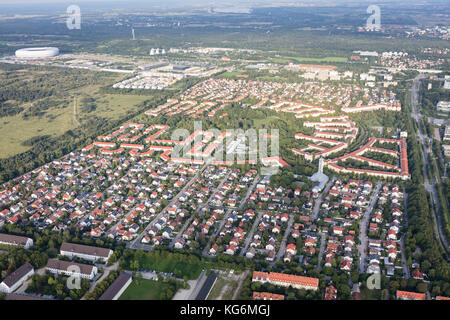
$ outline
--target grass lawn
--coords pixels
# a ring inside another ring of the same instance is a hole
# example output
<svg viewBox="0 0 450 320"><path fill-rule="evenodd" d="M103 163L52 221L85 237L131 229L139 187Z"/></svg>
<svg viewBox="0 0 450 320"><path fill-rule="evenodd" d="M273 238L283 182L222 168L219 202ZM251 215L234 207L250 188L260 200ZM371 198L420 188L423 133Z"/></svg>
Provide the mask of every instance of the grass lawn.
<svg viewBox="0 0 450 320"><path fill-rule="evenodd" d="M232 78L242 74L241 72L226 72L224 73L219 75L217 78Z"/></svg>
<svg viewBox="0 0 450 320"><path fill-rule="evenodd" d="M224 278L220 276L217 280L208 297L207 300L231 300L233 294L236 289L238 284L236 280L225 278Z"/></svg>
<svg viewBox="0 0 450 320"><path fill-rule="evenodd" d="M322 58L298 57L283 57L281 58L277 58L273 59L273 62L280 63L287 63L291 61L292 60L294 60L300 63L307 62L316 62L321 63L328 62L343 63L347 62L348 59L345 57L326 57Z"/></svg>
<svg viewBox="0 0 450 320"><path fill-rule="evenodd" d="M148 270L155 270L163 272L172 273L178 278L182 278L187 277L189 280L198 278L201 272L202 268L201 264L193 263L180 263L173 259L168 258L164 259L154 259L151 257L143 257L139 263L141 268Z"/></svg>
<svg viewBox="0 0 450 320"><path fill-rule="evenodd" d="M0 158L6 158L26 151L32 147L22 145L23 142L33 137L47 135L55 137L63 134L68 130L78 127L74 120L73 109L73 102L65 107L50 108L46 110L46 114L40 117L31 117L28 119L23 119L22 114L0 118L0 142L3 146L0 150ZM148 96L109 94L95 94L91 95L96 99L97 110L89 113L83 114L81 110L81 103L78 103L78 118L82 126L84 121L95 115L110 120L115 120L123 117L129 112L137 110L137 105L150 98ZM80 102L84 92L77 92L78 102Z"/></svg>
<svg viewBox="0 0 450 320"><path fill-rule="evenodd" d="M372 290L365 287L361 289L360 293L363 300L380 300L381 296L381 290L375 289Z"/></svg>
<svg viewBox="0 0 450 320"><path fill-rule="evenodd" d="M166 290L166 287L164 283L151 280L142 279L138 280L133 280L131 284L121 296L119 300L159 300L160 294L163 290Z"/></svg>

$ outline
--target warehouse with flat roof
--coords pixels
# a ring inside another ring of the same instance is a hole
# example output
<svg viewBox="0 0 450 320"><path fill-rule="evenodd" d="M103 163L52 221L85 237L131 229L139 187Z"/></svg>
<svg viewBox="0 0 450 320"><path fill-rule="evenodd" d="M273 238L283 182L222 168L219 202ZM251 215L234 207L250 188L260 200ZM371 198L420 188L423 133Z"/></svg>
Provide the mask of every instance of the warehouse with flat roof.
<svg viewBox="0 0 450 320"><path fill-rule="evenodd" d="M118 300L123 293L131 283L132 281L132 275L124 272L119 275L119 276L103 294L104 295L100 296L99 300Z"/></svg>

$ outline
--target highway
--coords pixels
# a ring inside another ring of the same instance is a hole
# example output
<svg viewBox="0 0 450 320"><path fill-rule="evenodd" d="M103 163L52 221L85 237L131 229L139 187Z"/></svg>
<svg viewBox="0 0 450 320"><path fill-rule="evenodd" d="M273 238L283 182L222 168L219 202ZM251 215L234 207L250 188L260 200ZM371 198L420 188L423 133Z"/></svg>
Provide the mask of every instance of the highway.
<svg viewBox="0 0 450 320"><path fill-rule="evenodd" d="M406 258L405 246L404 241L405 234L403 234L401 238L400 244L401 248L402 256L402 261L403 275L405 279L409 279L410 277L410 273ZM404 189L404 195L403 199L404 203L404 212L403 216L404 218L404 223L407 229L408 225L407 205L407 194Z"/></svg>
<svg viewBox="0 0 450 320"><path fill-rule="evenodd" d="M424 186L427 192L431 194L433 210L432 217L435 236L441 246L448 252L449 247L442 225L442 214L440 210L440 204L436 189L436 177L432 176L431 184L428 178L428 167L430 167L429 156L426 145L426 140L431 139L425 135L424 136L422 125L420 120L422 116L419 111L418 105L419 101L420 80L425 76L421 74L413 80L410 97L411 115L418 123L418 127L417 138L420 143L420 150L422 155L424 175Z"/></svg>

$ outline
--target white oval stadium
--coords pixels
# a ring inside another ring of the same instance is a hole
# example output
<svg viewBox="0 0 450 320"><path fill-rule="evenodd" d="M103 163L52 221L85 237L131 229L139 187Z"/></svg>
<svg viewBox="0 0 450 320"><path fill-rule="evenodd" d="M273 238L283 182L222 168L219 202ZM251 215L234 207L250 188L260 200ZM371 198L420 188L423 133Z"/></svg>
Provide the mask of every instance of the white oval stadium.
<svg viewBox="0 0 450 320"><path fill-rule="evenodd" d="M33 59L47 58L52 57L59 55L59 49L55 47L37 47L33 48L26 48L20 49L15 52L15 56L18 58Z"/></svg>

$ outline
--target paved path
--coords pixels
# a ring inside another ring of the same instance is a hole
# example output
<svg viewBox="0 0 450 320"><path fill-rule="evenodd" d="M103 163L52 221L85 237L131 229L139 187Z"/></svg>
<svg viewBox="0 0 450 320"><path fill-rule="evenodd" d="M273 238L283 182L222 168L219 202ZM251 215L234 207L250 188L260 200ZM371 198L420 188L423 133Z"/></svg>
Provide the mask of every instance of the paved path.
<svg viewBox="0 0 450 320"><path fill-rule="evenodd" d="M215 194L222 186L227 180L231 173L231 169L221 181L219 185L213 190L210 196L204 205L198 207L197 211L197 214L202 215L202 212L205 207L207 207L213 198ZM177 234L175 238L171 241L170 245L171 249L182 235L186 228L190 225L192 221L195 217L193 215L184 225ZM205 254L205 251L208 246L207 244L203 250L203 254ZM216 230L215 231L215 235L213 236L217 236L216 235L220 229Z"/></svg>
<svg viewBox="0 0 450 320"><path fill-rule="evenodd" d="M273 266L275 262L280 261L284 254L286 248L286 244L288 236L291 234L292 225L294 220L294 216L291 214L289 217L288 224L281 243L280 247L275 259L271 264L271 266Z"/></svg>
<svg viewBox="0 0 450 320"><path fill-rule="evenodd" d="M195 286L186 300L195 300L203 286L206 281L207 277L206 272L207 271L203 270L196 282Z"/></svg>
<svg viewBox="0 0 450 320"><path fill-rule="evenodd" d="M410 279L410 273L409 268L407 262L405 248L404 237L405 239L405 234L403 234L400 241L401 250L402 258L403 277L406 279ZM407 205L407 199L408 195L404 190L404 197L403 195L404 205L404 215L403 215L406 228L408 227Z"/></svg>
<svg viewBox="0 0 450 320"><path fill-rule="evenodd" d="M242 285L244 281L247 277L249 272L249 270L247 270L242 274L237 287L233 294L231 301L232 300L236 300L241 290Z"/></svg>
<svg viewBox="0 0 450 320"><path fill-rule="evenodd" d="M326 241L326 237L328 236L324 233L320 232L319 234L321 238L321 242L319 251L318 260L317 268L320 273L322 269L322 262L321 264L323 254L325 249Z"/></svg>
<svg viewBox="0 0 450 320"><path fill-rule="evenodd" d="M135 240L130 243L127 244L127 248L131 248L136 249L142 247L138 244L141 244L142 239L152 227L163 215L168 209L171 206L176 203L181 195L184 194L187 189L197 180L198 180L199 175L203 172L206 167L206 165L204 165L190 180L182 189L169 203L147 226ZM151 250L152 247L144 246L146 248L150 250Z"/></svg>
<svg viewBox="0 0 450 320"><path fill-rule="evenodd" d="M25 294L25 292L29 285L32 281L32 277L28 277L30 278L24 282L15 292L15 293L20 294ZM40 276L44 275L45 273L45 267L40 269L39 269L34 273Z"/></svg>
<svg viewBox="0 0 450 320"><path fill-rule="evenodd" d="M323 196L328 194L329 191L333 184L336 179L336 176L333 176L329 181L325 187L323 191L320 195L319 198L316 199L315 204L313 210L313 214L312 219L315 220L318 218L322 201L323 201Z"/></svg>
<svg viewBox="0 0 450 320"><path fill-rule="evenodd" d="M366 209L360 222L360 236L359 234L360 244L358 245L359 259L360 257L359 264L359 274L365 273L366 269L366 260L368 240L367 233L367 229L370 218L370 216L378 198L378 195L381 188L381 182L377 182L376 187L371 198L369 206Z"/></svg>
<svg viewBox="0 0 450 320"><path fill-rule="evenodd" d="M259 224L261 218L263 214L262 210L261 212L258 213L258 215L253 224L250 232L246 238L244 242L244 246L239 255L242 256L247 252L248 248L253 237L253 235L256 229Z"/></svg>
<svg viewBox="0 0 450 320"><path fill-rule="evenodd" d="M254 180L251 186L249 187L245 196L241 201L239 205L239 208L242 210L246 202L250 196L258 182L260 181L260 176L258 175L256 176L255 176Z"/></svg>
<svg viewBox="0 0 450 320"><path fill-rule="evenodd" d="M117 270L119 266L119 262L117 262L110 266L102 266L104 270L104 272L101 277L91 284L89 289L88 292L93 292L96 286L109 276L112 270L113 271ZM85 300L86 292L85 296L82 297L81 300Z"/></svg>

